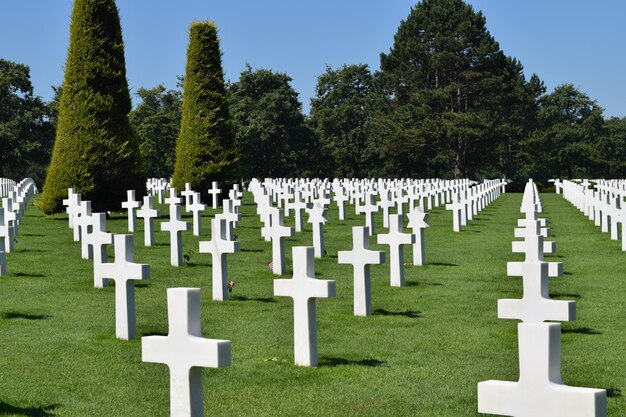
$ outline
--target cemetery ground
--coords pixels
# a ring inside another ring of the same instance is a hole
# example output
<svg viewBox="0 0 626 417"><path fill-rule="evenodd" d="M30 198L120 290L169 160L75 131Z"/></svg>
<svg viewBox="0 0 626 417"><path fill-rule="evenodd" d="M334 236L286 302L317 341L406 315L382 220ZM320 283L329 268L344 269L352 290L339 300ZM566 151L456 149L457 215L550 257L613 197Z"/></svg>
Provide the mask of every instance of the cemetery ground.
<svg viewBox="0 0 626 417"><path fill-rule="evenodd" d="M143 246L143 221L135 235L135 262L151 264L151 279L136 285L137 339L126 342L115 338L114 287L93 289L93 261L81 259L79 242L73 242L66 215L46 217L31 202L23 219L14 253L7 254L9 276L0 279L0 416L164 416L169 414L169 371L165 365L141 362L141 336L168 333L166 289L172 287L202 287L202 331L205 338L232 340L232 367L203 370L205 414L225 416L477 416L477 382L491 379L516 381L518 377L517 321L497 319L497 299L522 297L521 278L506 276L506 261L523 261L523 254L512 254L511 246L522 194L507 193L486 208L458 234L452 231L452 214L441 207L430 212L430 228L426 230L426 267L411 266L411 247L405 247L406 287L389 287L389 263L372 267L372 317L353 317L352 266L337 264L337 251L352 249L352 226L365 224L362 216L355 216L353 206L346 206L346 221L339 221L336 205L330 205L325 233L327 257L315 261L317 279L337 280L337 298L317 300L319 368L302 368L293 365L293 303L290 298L273 296L273 279L291 277L291 247L312 245L310 224L306 224L304 232L286 240L288 273L278 278L267 266L271 259L271 244L260 237L260 226L251 195L246 192L236 233L242 251L228 256L228 278L236 283L228 302L212 301L210 255L198 253L198 240L209 240L210 219L215 211L208 208L203 217L203 237L184 232L183 254L189 255L184 266L170 267L169 234L155 231L156 247ZM567 385L608 389L609 416L626 416L626 256L619 241L612 241L558 194L542 194L544 217L548 218L557 250L545 260L563 262L564 277L550 279L550 297L577 301L577 321L562 324L562 377ZM115 212L107 223L109 232L126 233L127 214ZM383 230L380 212L376 218L377 233ZM389 249L371 239L371 249ZM160 205L162 216L157 222L167 219L167 208ZM287 217L286 223L293 226L293 217Z"/></svg>

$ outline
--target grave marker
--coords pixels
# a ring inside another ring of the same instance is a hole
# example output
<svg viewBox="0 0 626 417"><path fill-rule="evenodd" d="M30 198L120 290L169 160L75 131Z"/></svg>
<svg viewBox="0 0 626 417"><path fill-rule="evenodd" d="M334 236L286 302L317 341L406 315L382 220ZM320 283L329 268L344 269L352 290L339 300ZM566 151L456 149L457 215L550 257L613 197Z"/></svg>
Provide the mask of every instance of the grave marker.
<svg viewBox="0 0 626 417"><path fill-rule="evenodd" d="M140 202L135 200L135 190L127 190L127 201L122 203L122 208L128 209L128 231L132 233L136 232L136 209L140 207Z"/></svg>
<svg viewBox="0 0 626 417"><path fill-rule="evenodd" d="M324 224L328 222L326 217L327 211L324 206L316 202L313 207L306 210L309 216L308 221L312 226L313 236L313 244L315 256L317 258L322 258L325 256L324 233Z"/></svg>
<svg viewBox="0 0 626 417"><path fill-rule="evenodd" d="M116 338L127 340L132 339L136 337L136 320L134 290L134 280L142 280L149 279L150 275L150 267L146 264L140 264L134 263L133 244L133 235L114 235L114 243L115 261L112 263L103 263L101 266L102 278L115 281Z"/></svg>
<svg viewBox="0 0 626 417"><path fill-rule="evenodd" d="M367 316L371 315L370 265L376 265L384 263L385 259L385 252L379 251L374 251L369 249L369 232L365 226L356 226L352 228L353 240L353 249L350 251L338 251L338 264L350 264L353 266L354 280L354 316Z"/></svg>
<svg viewBox="0 0 626 417"><path fill-rule="evenodd" d="M169 336L152 336L142 337L142 362L161 363L168 366L170 373L170 417L177 417L187 416L202 417L204 413L202 386L202 367L219 368L231 365L231 341L225 340L203 339L201 331L201 290L196 288L168 288L167 293Z"/></svg>
<svg viewBox="0 0 626 417"><path fill-rule="evenodd" d="M389 233L377 235L378 244L385 244L390 246L390 255L389 259L390 269L390 278L391 286L396 287L400 287L404 286L404 262L403 245L415 244L415 236L412 234L403 233L403 220L404 216L399 214L390 215Z"/></svg>
<svg viewBox="0 0 626 417"><path fill-rule="evenodd" d="M155 209L154 210L152 198L149 196L144 196L143 200L143 204L141 208L137 211L137 216L143 218L144 222L144 245L148 247L154 245L154 230L153 219L160 217L160 211Z"/></svg>
<svg viewBox="0 0 626 417"><path fill-rule="evenodd" d="M181 220L181 207L178 205L170 205L170 217L169 221L161 223L161 231L168 231L170 234L170 250L171 266L181 266L183 262L182 249L182 232L190 229L189 223Z"/></svg>
<svg viewBox="0 0 626 417"><path fill-rule="evenodd" d="M210 253L212 256L212 294L213 300L223 301L228 299L228 293L227 289L228 283L227 263L226 254L231 253L240 252L240 242L231 240L227 228L229 226L226 219L211 219L211 241L199 241L199 253Z"/></svg>
<svg viewBox="0 0 626 417"><path fill-rule="evenodd" d="M317 350L317 334L315 298L333 298L336 294L336 281L315 279L314 260L314 247L292 247L294 275L292 279L274 279L274 295L292 297L294 304L294 363L299 366L314 367L318 365Z"/></svg>
<svg viewBox="0 0 626 417"><path fill-rule="evenodd" d="M412 229L412 232L415 238L415 242L412 246L413 250L413 265L418 266L424 265L426 263L425 256L425 242L424 229L430 227L428 223L428 214L424 212L422 207L416 207L408 214L408 228Z"/></svg>
<svg viewBox="0 0 626 417"><path fill-rule="evenodd" d="M271 223L269 233L272 243L272 270L275 275L281 275L285 273L285 243L284 241L285 237L290 237L294 235L294 229L284 225L284 213L283 209L277 208L272 208L271 215Z"/></svg>

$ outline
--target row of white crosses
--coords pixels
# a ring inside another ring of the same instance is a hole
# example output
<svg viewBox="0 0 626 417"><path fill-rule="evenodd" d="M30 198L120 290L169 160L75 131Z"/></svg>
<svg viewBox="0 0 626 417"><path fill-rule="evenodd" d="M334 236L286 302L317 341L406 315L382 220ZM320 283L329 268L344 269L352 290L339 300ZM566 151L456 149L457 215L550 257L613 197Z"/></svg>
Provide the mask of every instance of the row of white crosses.
<svg viewBox="0 0 626 417"><path fill-rule="evenodd" d="M6 178L0 178L0 198L8 196L9 192L13 190L16 185L16 183L14 180Z"/></svg>
<svg viewBox="0 0 626 417"><path fill-rule="evenodd" d="M203 416L201 367L221 367L230 365L231 348L230 341L204 339L201 334L200 299L200 289L184 288L170 288L168 294L169 336L150 336L142 338L142 359L146 362L165 363L170 369L171 416ZM90 201L81 201L80 195L70 188L67 203L68 211L78 214L70 216L82 242L87 242L83 255L94 258L94 285L98 288L106 287L109 279L115 281L116 295L116 337L126 340L136 338L136 319L133 281L150 278L150 265L135 263L133 253L133 235L115 235L106 232L106 213L91 213ZM216 287L216 283L225 279L215 279L216 271L225 271L225 260L216 259L216 253L222 257L228 250L222 241L229 241L233 233L226 230L228 223L225 218L216 217L212 222L212 241L200 243L201 251L213 252L214 296L224 289L225 285ZM177 230L176 220L180 220L180 202L174 189L170 187L170 196L166 203L170 205L170 226L165 229ZM107 263L106 245L114 244L115 262ZM144 211L151 210L151 197L144 198ZM129 194L129 200L134 200L134 195ZM78 208L73 208L73 202L77 202ZM232 245L238 247L238 241Z"/></svg>
<svg viewBox="0 0 626 417"><path fill-rule="evenodd" d="M136 319L134 289L134 281L150 279L150 267L146 264L138 264L134 262L134 234L112 234L107 232L106 221L106 213L93 213L91 209L91 202L82 200L80 194L70 188L68 192L68 198L64 200L72 227L81 244L81 256L85 259L93 259L94 265L94 288L106 288L110 280L115 281L115 309L116 337L125 340L136 338ZM114 244L114 262L108 262L107 245Z"/></svg>
<svg viewBox="0 0 626 417"><path fill-rule="evenodd" d="M171 181L164 178L149 178L146 183L146 187L148 194L148 196L152 197L156 196L159 204L163 204L163 200L171 185Z"/></svg>
<svg viewBox="0 0 626 417"><path fill-rule="evenodd" d="M561 377L561 323L545 323L545 321L570 321L575 319L575 302L551 300L548 294L548 276L562 276L562 263L544 261L544 253L555 252L555 243L544 241L544 237L550 235L546 220L537 218L542 206L535 185L531 180L526 186L521 208L526 217L518 221L519 228L515 230L515 237L524 237L523 241L513 241L513 252L525 253L525 262L508 262L506 273L510 276L521 276L523 281L523 299L498 299L498 318L522 320L518 325L519 369L520 375L518 382L487 380L478 384L478 413L517 417L553 416L572 417L607 417L606 390L565 386Z"/></svg>
<svg viewBox="0 0 626 417"><path fill-rule="evenodd" d="M457 188L453 194L452 199L452 203L446 205L446 209L453 211L453 231L460 232L462 227L468 224L466 223L472 220L479 212L505 192L507 181L503 179L487 180L480 184L465 184Z"/></svg>
<svg viewBox="0 0 626 417"><path fill-rule="evenodd" d="M618 240L621 236L622 244L622 251L626 251L626 184L620 180L593 180L595 183L595 189L590 189L591 182L587 180L583 180L580 184L576 182L568 180L557 180L555 183L555 189L562 192L564 198L576 207L605 233L610 232L610 236L611 240Z"/></svg>
<svg viewBox="0 0 626 417"><path fill-rule="evenodd" d="M18 234L19 226L24 212L31 196L38 191L34 182L31 178L26 178L18 183L8 179L2 179L3 189L2 205L0 208L0 276L5 276L8 274L6 254L12 252L14 249L15 238Z"/></svg>
<svg viewBox="0 0 626 417"><path fill-rule="evenodd" d="M413 265L423 265L425 261L424 238L424 229L428 227L427 215L420 206L415 206L409 214L409 227L413 233L404 233L404 214L389 214L389 233L378 235L378 243L389 245L390 282L392 286L400 287L404 285L404 267L403 246L413 244ZM354 273L354 314L364 316L371 314L371 302L369 265L382 263L384 259L384 252L369 250L370 227L366 226L353 229L353 251L343 251L338 254L339 263L352 264ZM262 236L272 242L272 269L275 275L285 274L285 238L294 236L294 228L284 225L284 210L272 205L271 188L257 182L253 181L250 188L258 205L257 211L263 223ZM296 200L307 194L313 202L303 204L309 214L309 221L312 225L314 254L316 258L324 257L323 224L327 222L325 206L331 201L326 197L324 188L317 190L305 182L298 185L291 191L281 187L279 192L283 195L292 194ZM292 202L286 200L285 204L287 208ZM374 202L371 206L378 206Z"/></svg>

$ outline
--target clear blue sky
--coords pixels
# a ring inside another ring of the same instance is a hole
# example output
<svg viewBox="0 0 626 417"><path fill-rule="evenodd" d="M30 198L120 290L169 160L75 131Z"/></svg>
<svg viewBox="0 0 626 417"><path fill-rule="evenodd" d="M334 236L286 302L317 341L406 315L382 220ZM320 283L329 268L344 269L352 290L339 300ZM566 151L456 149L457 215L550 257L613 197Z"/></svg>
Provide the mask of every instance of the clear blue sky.
<svg viewBox="0 0 626 417"><path fill-rule="evenodd" d="M183 75L189 23L195 20L214 20L219 29L225 74L228 80L236 81L247 62L254 68L267 68L289 74L307 112L318 75L323 72L327 63L335 67L345 64L366 63L374 70L379 68L379 53L388 51L400 22L418 1L401 0L118 0L126 49L127 75L131 88L152 87L160 83L169 88L175 88L177 75ZM536 72L549 89L563 83L572 83L604 107L606 116L626 116L626 0L585 1L581 0L469 0L475 9L483 11L487 19L487 26L506 54L522 60L527 77ZM0 0L0 57L29 65L36 94L48 100L52 95L51 86L61 84L68 41L72 0Z"/></svg>

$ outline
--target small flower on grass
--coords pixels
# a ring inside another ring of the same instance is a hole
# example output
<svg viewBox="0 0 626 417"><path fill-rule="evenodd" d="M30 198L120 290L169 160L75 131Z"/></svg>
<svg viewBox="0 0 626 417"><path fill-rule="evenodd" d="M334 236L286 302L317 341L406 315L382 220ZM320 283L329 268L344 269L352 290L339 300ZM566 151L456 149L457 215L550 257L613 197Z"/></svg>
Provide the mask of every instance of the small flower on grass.
<svg viewBox="0 0 626 417"><path fill-rule="evenodd" d="M266 266L271 270L273 270L273 262L271 262Z"/></svg>
<svg viewBox="0 0 626 417"><path fill-rule="evenodd" d="M229 293L232 293L233 287L235 286L235 282L232 280L230 281L229 281L228 285L228 289Z"/></svg>

